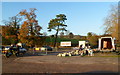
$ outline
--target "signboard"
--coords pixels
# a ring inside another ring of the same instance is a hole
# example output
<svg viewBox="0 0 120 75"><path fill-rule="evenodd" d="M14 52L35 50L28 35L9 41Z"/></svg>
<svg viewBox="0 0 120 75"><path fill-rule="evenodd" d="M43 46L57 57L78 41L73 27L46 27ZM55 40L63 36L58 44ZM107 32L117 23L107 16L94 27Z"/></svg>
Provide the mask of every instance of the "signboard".
<svg viewBox="0 0 120 75"><path fill-rule="evenodd" d="M39 48L35 48L35 50L41 50Z"/></svg>
<svg viewBox="0 0 120 75"><path fill-rule="evenodd" d="M68 42L61 42L60 46L71 46L71 41L66 41Z"/></svg>

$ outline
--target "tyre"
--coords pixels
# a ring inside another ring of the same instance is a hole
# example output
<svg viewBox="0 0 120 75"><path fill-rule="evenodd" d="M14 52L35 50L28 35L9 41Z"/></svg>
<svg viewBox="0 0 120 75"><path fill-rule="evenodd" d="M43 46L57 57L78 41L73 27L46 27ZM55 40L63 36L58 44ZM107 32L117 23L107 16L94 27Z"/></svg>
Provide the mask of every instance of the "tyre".
<svg viewBox="0 0 120 75"><path fill-rule="evenodd" d="M24 53L20 53L22 52L18 53L17 52L17 57L23 57Z"/></svg>
<svg viewBox="0 0 120 75"><path fill-rule="evenodd" d="M15 53L15 56L18 57L19 57L19 53Z"/></svg>
<svg viewBox="0 0 120 75"><path fill-rule="evenodd" d="M7 54L6 52L5 57L9 58L9 56L10 56L8 52Z"/></svg>

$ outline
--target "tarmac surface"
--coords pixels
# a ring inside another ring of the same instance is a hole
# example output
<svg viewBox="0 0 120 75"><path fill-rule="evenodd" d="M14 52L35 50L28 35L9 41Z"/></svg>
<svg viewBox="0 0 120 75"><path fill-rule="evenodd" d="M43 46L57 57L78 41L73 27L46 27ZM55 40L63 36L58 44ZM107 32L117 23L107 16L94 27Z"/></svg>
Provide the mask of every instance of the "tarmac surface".
<svg viewBox="0 0 120 75"><path fill-rule="evenodd" d="M58 54L57 51L55 55L55 53L51 54L53 53L48 53L48 55L31 55L31 56L27 54L23 57L18 57L12 56L9 58L5 58L3 55L2 60L2 73L117 73L119 69L118 70L118 66L120 66L118 63L118 57L113 57L109 55L114 55L110 53L104 54L96 53L95 56L92 57L88 56L81 57L81 56L64 57L57 57L56 54ZM106 55L111 57L100 57L102 56L106 56Z"/></svg>

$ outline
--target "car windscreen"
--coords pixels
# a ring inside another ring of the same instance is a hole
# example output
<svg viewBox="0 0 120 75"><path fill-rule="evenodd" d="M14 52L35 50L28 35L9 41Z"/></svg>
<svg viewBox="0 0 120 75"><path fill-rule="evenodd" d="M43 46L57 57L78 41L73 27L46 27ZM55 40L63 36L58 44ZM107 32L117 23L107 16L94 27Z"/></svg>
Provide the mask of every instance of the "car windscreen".
<svg viewBox="0 0 120 75"><path fill-rule="evenodd" d="M11 48L7 46L7 47L4 48Z"/></svg>

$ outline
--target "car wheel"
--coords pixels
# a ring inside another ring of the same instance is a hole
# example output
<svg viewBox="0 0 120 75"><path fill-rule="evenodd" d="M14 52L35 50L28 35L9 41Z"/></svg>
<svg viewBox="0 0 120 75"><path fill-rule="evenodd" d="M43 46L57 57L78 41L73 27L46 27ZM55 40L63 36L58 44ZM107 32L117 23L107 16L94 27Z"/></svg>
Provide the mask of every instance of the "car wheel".
<svg viewBox="0 0 120 75"><path fill-rule="evenodd" d="M15 53L15 56L18 57L19 57L19 53Z"/></svg>
<svg viewBox="0 0 120 75"><path fill-rule="evenodd" d="M9 58L9 56L10 56L8 52L7 54L6 52L5 57Z"/></svg>

